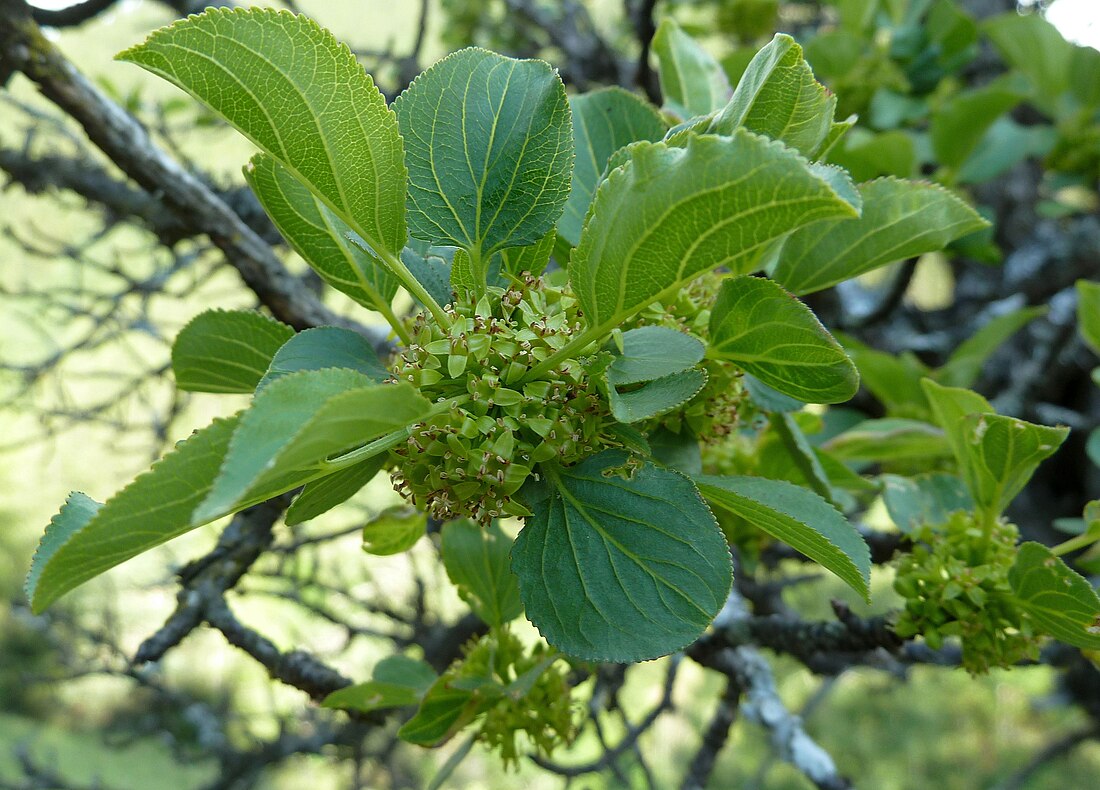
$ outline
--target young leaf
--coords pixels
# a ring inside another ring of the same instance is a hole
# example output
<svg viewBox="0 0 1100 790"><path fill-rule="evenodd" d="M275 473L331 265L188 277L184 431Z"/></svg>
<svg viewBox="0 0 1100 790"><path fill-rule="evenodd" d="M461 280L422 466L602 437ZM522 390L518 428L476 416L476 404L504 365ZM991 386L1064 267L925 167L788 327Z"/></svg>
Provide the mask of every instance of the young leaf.
<svg viewBox="0 0 1100 790"><path fill-rule="evenodd" d="M406 173L401 139L393 112L351 51L313 21L290 13L255 8L227 10L213 8L154 32L144 43L118 54L118 59L135 63L177 85L207 105L283 165L368 242L374 252L396 258L407 239L405 216Z"/></svg>
<svg viewBox="0 0 1100 790"><path fill-rule="evenodd" d="M480 693L460 688L451 687L447 678L443 677L435 682L424 695L417 713L398 730L398 736L405 742L427 747L434 747L443 743L468 724L482 711L487 701Z"/></svg>
<svg viewBox="0 0 1100 790"><path fill-rule="evenodd" d="M742 379L746 391L749 395L753 404L761 410L767 412L797 412L807 405L803 402L790 397L775 390L747 372Z"/></svg>
<svg viewBox="0 0 1100 790"><path fill-rule="evenodd" d="M197 525L258 502L321 476L328 458L355 448L379 436L414 423L429 410L430 404L408 384L377 384L361 373L343 369L330 369L289 374L265 387L255 398L250 408L243 415L213 488L191 517Z"/></svg>
<svg viewBox="0 0 1100 790"><path fill-rule="evenodd" d="M958 387L969 387L976 381L985 362L1002 343L1037 317L1047 312L1045 305L1017 310L994 318L957 347L945 364L933 374L934 379L945 386Z"/></svg>
<svg viewBox="0 0 1100 790"><path fill-rule="evenodd" d="M411 239L400 255L403 263L431 297L440 305L450 304L453 300L450 276L455 249L451 247L434 247L429 243Z"/></svg>
<svg viewBox="0 0 1100 790"><path fill-rule="evenodd" d="M1100 355L1100 282L1094 282L1081 279L1076 282L1076 290L1078 299L1077 310L1078 329L1082 337L1095 353Z"/></svg>
<svg viewBox="0 0 1100 790"><path fill-rule="evenodd" d="M712 134L730 135L736 128L744 128L783 142L808 157L817 151L834 125L833 121L836 99L814 77L812 70L803 58L802 49L789 35L779 33L753 57L727 104L716 114L706 131Z"/></svg>
<svg viewBox="0 0 1100 790"><path fill-rule="evenodd" d="M512 559L528 617L551 644L571 655L590 660L628 662L651 659L676 651L699 636L722 608L732 582L729 550L713 516L690 481L679 473L645 463L628 478L616 473L629 460L625 452L607 451L569 468L549 472L548 496L531 505L536 514L528 519L513 548Z"/></svg>
<svg viewBox="0 0 1100 790"><path fill-rule="evenodd" d="M627 391L619 391L609 386L608 394L612 415L620 422L628 424L638 422L669 412L694 397L706 385L707 375L702 369L690 369L651 381L638 388Z"/></svg>
<svg viewBox="0 0 1100 790"><path fill-rule="evenodd" d="M832 506L811 491L787 482L756 477L728 477L707 475L694 478L700 491L711 502L743 518L750 523L789 545L835 574L863 597L869 601L870 553L867 544L847 519Z"/></svg>
<svg viewBox="0 0 1100 790"><path fill-rule="evenodd" d="M662 465L690 476L702 473L701 447L698 439L686 432L676 433L663 427L649 434L648 439L653 460Z"/></svg>
<svg viewBox="0 0 1100 790"><path fill-rule="evenodd" d="M737 275L755 270L775 242L799 227L825 219L858 216L858 208L843 200L823 178L809 169L805 160L785 147L740 129L731 137L690 137L685 148L648 143L633 144L629 164L612 172L598 192L569 267L570 280L593 334L611 329L639 309L670 294L699 275L722 265Z"/></svg>
<svg viewBox="0 0 1100 790"><path fill-rule="evenodd" d="M449 55L418 76L393 105L405 141L409 178L408 205L411 234L416 238L465 248L470 253L482 284L491 254L504 246L535 244L554 226L569 194L573 158L572 129L566 92L555 70L543 61L511 59L479 48L468 48Z"/></svg>
<svg viewBox="0 0 1100 790"><path fill-rule="evenodd" d="M951 458L952 451L942 430L926 422L901 418L883 418L864 421L827 441L822 447L839 459L846 461L870 461L885 462L914 459Z"/></svg>
<svg viewBox="0 0 1100 790"><path fill-rule="evenodd" d="M1037 425L1010 417L992 414L970 414L963 418L962 423L967 461L965 465L972 493L977 504L997 514L1001 513L1031 478L1040 463L1057 451L1069 432L1069 428Z"/></svg>
<svg viewBox="0 0 1100 790"><path fill-rule="evenodd" d="M517 578L509 566L512 540L506 536L495 522L488 528L482 528L465 519L449 522L442 530L441 554L449 578L458 589L460 595L482 621L491 627L499 627L519 616L523 611Z"/></svg>
<svg viewBox="0 0 1100 790"><path fill-rule="evenodd" d="M1021 15L1013 11L992 18L983 23L984 31L1006 62L1026 75L1034 88L1032 97L1045 111L1053 106L1058 96L1069 88L1071 56L1074 48L1054 26L1038 14Z"/></svg>
<svg viewBox="0 0 1100 790"><path fill-rule="evenodd" d="M979 144L983 136L998 117L1017 105L1023 98L1023 94L1006 81L1000 80L977 89L962 92L956 95L931 116L930 133L933 150L939 163L947 167L956 168L962 165Z"/></svg>
<svg viewBox="0 0 1100 790"><path fill-rule="evenodd" d="M951 512L959 510L972 511L974 504L963 481L956 475L941 473L928 473L909 478L890 474L881 476L883 499L891 519L902 532L909 533L924 525L936 525L946 523Z"/></svg>
<svg viewBox="0 0 1100 790"><path fill-rule="evenodd" d="M922 379L921 386L938 424L944 430L945 436L961 469L967 466L969 458L967 446L968 441L961 421L969 414L994 414L995 410L983 396L970 390L942 386L929 379Z"/></svg>
<svg viewBox="0 0 1100 790"><path fill-rule="evenodd" d="M1017 556L1008 576L1018 606L1024 610L1043 632L1065 643L1085 649L1094 650L1100 649L1100 599L1088 581L1072 570L1046 547L1034 542L1024 542L1018 548Z"/></svg>
<svg viewBox="0 0 1100 790"><path fill-rule="evenodd" d="M849 399L858 391L859 375L852 362L810 309L770 280L748 276L725 279L711 312L709 332L712 356L731 361L775 390L805 402L838 403Z"/></svg>
<svg viewBox="0 0 1100 790"><path fill-rule="evenodd" d="M286 525L293 526L305 522L328 511L351 498L364 486L372 480L382 468L386 460L386 454L380 454L306 484L303 490L288 508L285 518Z"/></svg>
<svg viewBox="0 0 1100 790"><path fill-rule="evenodd" d="M661 326L644 326L622 333L622 354L615 357L607 372L608 383L615 387L651 381L689 369L702 361L706 347L696 338L684 332Z"/></svg>
<svg viewBox="0 0 1100 790"><path fill-rule="evenodd" d="M349 240L350 226L342 220L285 167L269 154L256 154L244 170L246 181L284 238L327 284L345 294L364 307L381 312L393 326L397 321L390 306L398 285L397 281L375 256Z"/></svg>
<svg viewBox="0 0 1100 790"><path fill-rule="evenodd" d="M574 96L570 101L573 119L575 150L576 154L570 193L563 212L557 223L557 231L570 245L575 246L579 241L585 217L604 174L610 156L620 148L636 141L659 141L667 129L667 125L656 110L642 99L618 87L612 87Z"/></svg>
<svg viewBox="0 0 1100 790"><path fill-rule="evenodd" d="M328 695L322 703L323 707L362 712L415 705L422 699L437 678L435 671L425 662L398 654L382 659L375 667L370 681L338 690Z"/></svg>
<svg viewBox="0 0 1100 790"><path fill-rule="evenodd" d="M277 350L295 334L291 327L252 311L209 310L195 317L181 330L172 346L172 366L178 388L186 391L224 393L249 393L254 390Z"/></svg>
<svg viewBox="0 0 1100 790"><path fill-rule="evenodd" d="M934 184L884 178L859 185L864 210L858 220L820 222L794 233L787 241L781 257L771 273L772 277L789 290L800 295L820 290L892 262L941 249L951 241L988 225L973 209L947 190Z"/></svg>
<svg viewBox="0 0 1100 790"><path fill-rule="evenodd" d="M904 352L897 356L873 349L847 336L841 336L840 341L859 369L862 385L868 390L884 405L889 416L922 419L931 417L928 402L921 384L922 379L931 375L931 371L913 352Z"/></svg>
<svg viewBox="0 0 1100 790"><path fill-rule="evenodd" d="M357 371L376 383L383 383L391 374L381 363L371 343L357 332L337 327L317 327L300 332L292 337L276 352L263 378L256 387L258 391L290 373L321 370L328 368L342 368Z"/></svg>
<svg viewBox="0 0 1100 790"><path fill-rule="evenodd" d="M412 548L425 533L427 524L426 514L401 505L385 509L373 517L364 525L362 533L364 552L379 556L387 556L402 553Z"/></svg>
<svg viewBox="0 0 1100 790"><path fill-rule="evenodd" d="M62 595L110 568L192 529L191 513L212 487L239 417L216 421L177 445L175 449L100 507L84 494L73 494L47 528L35 555L25 589L33 611L38 614Z"/></svg>
<svg viewBox="0 0 1100 790"><path fill-rule="evenodd" d="M652 49L658 60L658 73L661 90L667 108L685 120L707 114L723 106L730 98L731 88L723 67L693 39L684 32L670 16L661 21L652 40Z"/></svg>
<svg viewBox="0 0 1100 790"><path fill-rule="evenodd" d="M503 276L513 279L517 279L525 272L535 276L539 275L547 268L556 238L555 230L550 230L538 241L531 245L512 247L507 248L498 253L500 257L500 270Z"/></svg>

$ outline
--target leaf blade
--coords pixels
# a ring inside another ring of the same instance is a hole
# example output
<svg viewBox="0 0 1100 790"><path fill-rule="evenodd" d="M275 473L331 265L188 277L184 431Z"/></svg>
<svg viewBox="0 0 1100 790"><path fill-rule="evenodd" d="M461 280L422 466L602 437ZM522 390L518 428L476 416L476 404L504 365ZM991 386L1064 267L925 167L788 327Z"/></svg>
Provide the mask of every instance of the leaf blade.
<svg viewBox="0 0 1100 790"><path fill-rule="evenodd" d="M373 82L347 47L307 17L264 9L211 9L154 32L146 41L119 54L117 59L135 63L175 84L211 108L286 167L375 248L398 256L407 239L404 203L406 173L396 119ZM356 168L341 167L343 162L357 162Z"/></svg>
<svg viewBox="0 0 1100 790"><path fill-rule="evenodd" d="M809 308L772 281L755 277L744 276L725 279L711 312L709 332L712 354L718 358L731 361L773 389L804 402L821 403L840 403L853 397L859 388L859 375L854 364Z"/></svg>
<svg viewBox="0 0 1100 790"><path fill-rule="evenodd" d="M699 275L723 265L734 274L748 273L759 266L766 252L793 229L822 219L857 216L858 210L843 199L792 150L740 129L731 137L690 136L684 148L648 143L633 144L629 163L614 171L599 189L569 268L569 278L590 327L612 328L634 312Z"/></svg>
<svg viewBox="0 0 1100 790"><path fill-rule="evenodd" d="M185 391L220 393L250 393L256 388L277 350L295 334L291 327L252 311L211 310L199 314L183 327L172 345L172 367L178 388Z"/></svg>
<svg viewBox="0 0 1100 790"><path fill-rule="evenodd" d="M39 613L62 595L103 572L143 552L192 529L191 512L210 489L239 418L218 419L180 443L168 454L101 506L93 508L93 502L85 496L70 498L43 537L27 580L26 591L34 612Z"/></svg>
<svg viewBox="0 0 1100 790"><path fill-rule="evenodd" d="M858 220L821 222L795 232L787 241L781 259L771 272L774 279L797 296L815 292L888 263L940 249L953 240L989 225L974 210L944 188L928 183L907 181L887 177L858 186L863 202L863 214Z"/></svg>
<svg viewBox="0 0 1100 790"><path fill-rule="evenodd" d="M699 636L723 605L732 581L728 547L713 517L690 481L681 474L646 463L630 480L606 475L627 461L626 454L611 450L557 473L548 496L533 506L536 514L528 519L513 549L513 562L528 617L546 639L565 652L589 660L638 661L668 654Z"/></svg>
<svg viewBox="0 0 1100 790"><path fill-rule="evenodd" d="M565 90L555 71L543 61L511 59L473 46L448 55L417 77L393 105L406 145L406 159L409 169L408 214L413 237L439 244L457 245L488 264L488 257L503 246L535 244L555 225L568 196L572 171L572 128Z"/></svg>
<svg viewBox="0 0 1100 790"><path fill-rule="evenodd" d="M786 543L832 572L862 596L869 601L870 553L864 540L842 514L814 493L788 482L755 477L704 476L694 478L704 496Z"/></svg>

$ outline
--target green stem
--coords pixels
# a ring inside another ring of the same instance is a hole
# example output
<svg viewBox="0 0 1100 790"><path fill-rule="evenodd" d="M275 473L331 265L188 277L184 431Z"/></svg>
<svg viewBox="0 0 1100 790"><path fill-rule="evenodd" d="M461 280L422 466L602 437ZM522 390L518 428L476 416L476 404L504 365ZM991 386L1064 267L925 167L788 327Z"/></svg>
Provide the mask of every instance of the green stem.
<svg viewBox="0 0 1100 790"><path fill-rule="evenodd" d="M1093 544L1100 540L1100 533L1086 532L1082 534L1069 539L1051 549L1051 553L1055 556L1061 556Z"/></svg>
<svg viewBox="0 0 1100 790"><path fill-rule="evenodd" d="M385 264L398 278L406 289L429 310L438 325L444 328L449 328L452 323L442 308L408 269L400 258L387 251L382 251L381 256Z"/></svg>
<svg viewBox="0 0 1100 790"><path fill-rule="evenodd" d="M588 329L576 336L560 349L552 354L525 374L518 383L521 384L538 378L554 368L560 362L573 356L578 352L610 332L612 326L601 326Z"/></svg>

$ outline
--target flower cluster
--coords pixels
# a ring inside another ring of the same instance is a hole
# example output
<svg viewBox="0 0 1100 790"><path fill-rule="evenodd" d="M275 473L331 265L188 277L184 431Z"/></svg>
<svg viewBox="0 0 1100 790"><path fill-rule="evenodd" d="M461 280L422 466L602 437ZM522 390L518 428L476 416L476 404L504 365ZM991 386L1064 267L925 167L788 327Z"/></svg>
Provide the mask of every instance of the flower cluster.
<svg viewBox="0 0 1100 790"><path fill-rule="evenodd" d="M895 626L895 632L903 638L921 634L930 647L938 650L945 636L958 636L961 642L963 666L972 673L984 673L992 667L1005 667L1037 654L1039 638L1031 633L1020 611L1013 603L1008 573L1013 563L1018 530L1010 523L998 521L987 534L970 512L957 511L943 525L925 526L914 535L914 550L899 560L894 589L907 600L905 608Z"/></svg>
<svg viewBox="0 0 1100 790"><path fill-rule="evenodd" d="M608 410L580 359L564 359L539 377L527 380L531 370L567 344L582 328L575 298L565 290L547 285L542 279L526 275L509 289L492 288L474 304L461 301L447 308L450 329L418 317L412 329L412 341L395 366L395 379L413 383L432 401L452 403L449 409L414 426L406 444L393 450L395 488L403 495L441 520L467 516L484 525L494 517L528 515L526 508L513 497L539 464L550 461L568 466L614 443L604 432Z"/></svg>
<svg viewBox="0 0 1100 790"><path fill-rule="evenodd" d="M453 670L456 679L465 678L490 680L504 689L498 694L491 694L489 685L481 685L482 692L492 695L485 705L482 723L476 739L500 754L505 766L517 766L522 753L516 739L521 731L539 756L548 756L559 746L571 743L575 734L574 711L567 674L568 669L563 661L554 661L552 648L540 643L528 651L517 637L506 629L498 629L483 637L469 649L464 661Z"/></svg>

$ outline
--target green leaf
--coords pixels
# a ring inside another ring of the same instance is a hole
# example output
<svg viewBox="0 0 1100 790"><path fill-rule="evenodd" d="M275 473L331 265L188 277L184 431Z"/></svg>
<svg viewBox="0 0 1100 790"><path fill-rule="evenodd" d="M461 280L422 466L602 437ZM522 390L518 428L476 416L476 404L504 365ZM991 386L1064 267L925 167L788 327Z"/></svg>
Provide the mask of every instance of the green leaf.
<svg viewBox="0 0 1100 790"><path fill-rule="evenodd" d="M708 500L738 516L792 547L835 574L864 598L869 600L870 554L867 544L847 519L831 505L813 492L787 482L756 477L708 476L695 477L699 489Z"/></svg>
<svg viewBox="0 0 1100 790"><path fill-rule="evenodd" d="M499 253L501 273L516 281L525 273L529 273L534 276L539 276L547 268L556 238L555 230L550 230L543 238L531 245L506 248Z"/></svg>
<svg viewBox="0 0 1100 790"><path fill-rule="evenodd" d="M322 703L323 707L362 712L413 705L420 701L437 678L435 671L425 662L402 655L393 655L382 660L375 666L371 681L351 686L329 694Z"/></svg>
<svg viewBox="0 0 1100 790"><path fill-rule="evenodd" d="M868 419L824 443L823 448L839 459L846 461L867 461L886 462L917 459L951 458L952 450L940 428L922 421L901 418Z"/></svg>
<svg viewBox="0 0 1100 790"><path fill-rule="evenodd" d="M287 510L285 521L288 526L294 526L316 517L347 501L376 476L386 462L386 454L380 454L306 484L303 490Z"/></svg>
<svg viewBox="0 0 1100 790"><path fill-rule="evenodd" d="M883 500L891 519L902 532L910 533L924 525L938 525L946 523L951 513L958 510L972 511L974 504L965 484L958 476L944 473L928 473L910 477L888 474L881 476Z"/></svg>
<svg viewBox="0 0 1100 790"><path fill-rule="evenodd" d="M323 476L328 458L354 449L382 435L418 421L429 409L431 405L408 384L377 384L362 374L342 368L289 374L271 383L256 396L250 408L243 414L215 484L192 517L195 524L208 521Z"/></svg>
<svg viewBox="0 0 1100 790"><path fill-rule="evenodd" d="M1041 462L1056 452L1069 433L1069 428L1037 425L1010 417L992 414L969 414L961 421L966 443L968 479L975 501L999 515L1028 482Z"/></svg>
<svg viewBox="0 0 1100 790"><path fill-rule="evenodd" d="M523 611L517 578L509 566L512 541L495 522L487 528L482 528L466 519L449 522L442 529L441 555L449 578L458 589L460 596L489 627L499 627L519 616Z"/></svg>
<svg viewBox="0 0 1100 790"><path fill-rule="evenodd" d="M619 422L630 424L648 419L668 412L685 403L701 391L707 380L707 373L701 369L691 369L648 382L642 386L631 390L621 391L609 386L608 396L612 414Z"/></svg>
<svg viewBox="0 0 1100 790"><path fill-rule="evenodd" d="M1007 63L1025 74L1033 85L1032 99L1042 108L1048 111L1054 106L1056 98L1070 87L1070 74L1069 69L1073 47L1054 26L1037 14L1022 15L1013 11L990 19L983 23L984 31Z"/></svg>
<svg viewBox="0 0 1100 790"><path fill-rule="evenodd" d="M719 612L730 590L732 577L728 546L713 517L690 480L680 474L646 462L627 479L615 472L629 461L627 454L609 450L572 467L548 472L548 496L533 504L534 516L527 519L511 553L528 617L551 644L571 655L587 660L630 662L654 658L678 650L698 637Z"/></svg>
<svg viewBox="0 0 1100 790"><path fill-rule="evenodd" d="M563 212L557 223L557 231L570 245L575 246L579 241L585 217L604 174L610 156L620 148L636 141L659 141L667 131L667 125L656 110L644 100L618 87L612 87L574 96L570 101L573 119L576 156L570 193Z"/></svg>
<svg viewBox="0 0 1100 790"><path fill-rule="evenodd" d="M927 378L921 380L920 384L937 422L943 431L961 470L967 465L969 459L968 440L961 421L969 414L994 414L995 410L983 396L970 390L942 386Z"/></svg>
<svg viewBox="0 0 1100 790"><path fill-rule="evenodd" d="M35 555L25 589L33 611L38 614L65 593L114 566L192 529L191 513L210 490L239 419L234 417L217 421L177 445L175 449L100 507L84 494L73 494L47 528Z"/></svg>
<svg viewBox="0 0 1100 790"><path fill-rule="evenodd" d="M915 174L918 163L916 149L911 135L898 129L876 134L860 129L858 134L854 131L845 141L844 145L834 147L829 155L829 161L847 169L856 182L866 181L882 176L894 176L905 179Z"/></svg>
<svg viewBox="0 0 1100 790"><path fill-rule="evenodd" d="M408 246L400 253L403 263L431 297L440 305L450 304L453 300L450 274L453 263L454 247L434 247L429 243L410 239Z"/></svg>
<svg viewBox="0 0 1100 790"><path fill-rule="evenodd" d="M1042 157L1048 155L1059 141L1059 135L1052 126L1044 124L1030 124L1026 126L1017 123L1008 116L1002 116L994 122L976 149L960 168L955 179L957 183L981 183L997 177L1029 157Z"/></svg>
<svg viewBox="0 0 1100 790"><path fill-rule="evenodd" d="M357 371L376 383L381 383L390 377L390 373L381 363L371 343L359 333L339 327L319 327L305 330L293 336L276 352L263 378L256 387L259 392L274 381L294 372L322 370L328 368L342 368Z"/></svg>
<svg viewBox="0 0 1100 790"><path fill-rule="evenodd" d="M1044 305L1017 310L994 318L957 347L942 367L935 371L934 378L941 384L954 387L969 387L976 381L986 360L1010 337L1037 317L1045 314L1048 310Z"/></svg>
<svg viewBox="0 0 1100 790"><path fill-rule="evenodd" d="M686 432L676 433L662 426L648 435L653 460L660 464L690 476L702 473L701 449L699 440Z"/></svg>
<svg viewBox="0 0 1100 790"><path fill-rule="evenodd" d="M649 143L633 144L629 163L612 172L597 194L569 268L570 280L589 326L608 332L640 308L671 295L697 276L723 265L736 275L756 269L775 243L793 230L819 220L858 216L858 209L839 197L827 181L809 169L805 160L787 148L746 131L738 131L731 137L690 137L685 148Z"/></svg>
<svg viewBox="0 0 1100 790"><path fill-rule="evenodd" d="M1100 355L1100 283L1081 279L1076 282L1076 288L1078 301L1077 308L1078 329L1082 337L1095 353Z"/></svg>
<svg viewBox="0 0 1100 790"><path fill-rule="evenodd" d="M766 412L789 412L801 410L806 404L799 400L792 398L777 391L765 384L755 377L746 373L743 377L742 381L754 405Z"/></svg>
<svg viewBox="0 0 1100 790"><path fill-rule="evenodd" d="M534 244L553 228L569 194L573 158L572 129L566 92L555 70L543 61L511 59L479 48L467 48L446 57L418 76L393 104L405 142L409 177L408 203L410 230L415 238L463 247L470 253L482 284L490 255L501 247Z"/></svg>
<svg viewBox="0 0 1100 790"><path fill-rule="evenodd" d="M1100 649L1100 600L1092 586L1046 547L1034 542L1024 542L1019 546L1016 559L1008 577L1017 603L1044 633L1073 646L1093 650Z"/></svg>
<svg viewBox="0 0 1100 790"><path fill-rule="evenodd" d="M608 383L615 387L651 381L686 370L701 362L705 353L705 347L701 341L686 333L668 327L656 326L645 326L622 333L622 353L615 357L607 372Z"/></svg>
<svg viewBox="0 0 1100 790"><path fill-rule="evenodd" d="M1023 99L1023 94L1006 81L1000 80L980 88L962 92L954 96L932 116L930 126L931 143L937 160L946 167L957 168L962 165L978 145L982 138L998 117L1017 105Z"/></svg>
<svg viewBox="0 0 1100 790"><path fill-rule="evenodd" d="M833 126L836 98L815 79L812 70L803 58L802 48L790 36L780 33L757 53L742 76L728 104L717 113L707 129L707 133L728 135L738 128L744 128L783 142L806 156L811 156L817 151Z"/></svg>
<svg viewBox="0 0 1100 790"><path fill-rule="evenodd" d="M755 277L736 277L724 280L711 312L709 331L712 356L733 362L775 390L805 402L838 403L849 399L858 391L859 379L856 367L810 309L772 281Z"/></svg>
<svg viewBox="0 0 1100 790"><path fill-rule="evenodd" d="M1086 453L1095 466L1100 467L1100 426L1091 431L1086 442Z"/></svg>
<svg viewBox="0 0 1100 790"><path fill-rule="evenodd" d="M922 388L921 380L931 374L931 370L912 352L904 352L897 357L871 348L847 336L843 336L840 340L860 371L862 385L874 395L885 407L889 416L902 416L922 419L931 416L927 399Z"/></svg>
<svg viewBox="0 0 1100 790"><path fill-rule="evenodd" d="M425 514L404 506L395 506L386 509L375 515L364 525L362 533L364 551L372 555L387 556L402 553L412 548L426 532L427 519Z"/></svg>
<svg viewBox="0 0 1100 790"><path fill-rule="evenodd" d="M1055 452L1069 433L1069 428L1036 425L1014 418L997 415L984 397L968 390L940 386L927 378L921 383L938 421L943 430L977 506L997 517L1026 484L1040 463Z"/></svg>
<svg viewBox="0 0 1100 790"><path fill-rule="evenodd" d="M272 358L281 346L295 334L291 327L252 311L209 310L195 317L180 332L172 346L172 366L178 388L185 391L227 393L251 393L264 374Z"/></svg>
<svg viewBox="0 0 1100 790"><path fill-rule="evenodd" d="M823 289L886 264L941 249L953 240L987 226L987 222L970 207L946 189L933 184L885 178L858 185L863 202L862 216L856 220L820 222L795 232L787 241L780 259L771 274L782 285L796 294L806 294Z"/></svg>
<svg viewBox="0 0 1100 790"><path fill-rule="evenodd" d="M361 236L376 253L396 258L406 242L405 205L406 173L401 139L393 112L349 49L307 17L264 9L211 9L154 32L146 42L117 55L118 59L133 62L179 86L219 114L290 171Z"/></svg>
<svg viewBox="0 0 1100 790"><path fill-rule="evenodd" d="M285 167L269 154L256 154L244 170L245 179L284 238L327 284L345 294L364 307L378 311L395 322L390 304L397 290L398 282L376 257L348 239L352 229L331 210Z"/></svg>
<svg viewBox="0 0 1100 790"><path fill-rule="evenodd" d="M776 437L801 477L811 489L830 505L835 505L837 497L830 480L818 455L803 431L795 414L791 412L777 412L769 415L769 424Z"/></svg>
<svg viewBox="0 0 1100 790"><path fill-rule="evenodd" d="M707 114L725 105L730 96L731 89L725 73L720 64L693 39L683 31L671 17L665 17L661 22L652 40L651 48L658 60L658 76L665 107L684 119Z"/></svg>
<svg viewBox="0 0 1100 790"><path fill-rule="evenodd" d="M474 691L451 687L448 677L441 677L427 691L416 714L399 729L398 736L405 742L427 747L439 746L472 721L481 712L487 701L482 695Z"/></svg>

